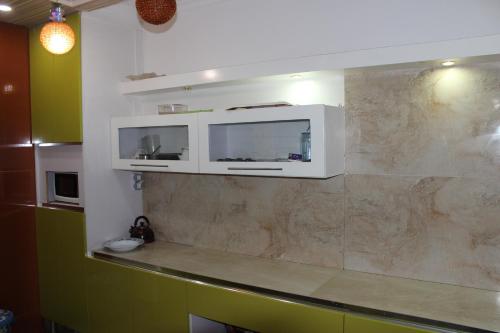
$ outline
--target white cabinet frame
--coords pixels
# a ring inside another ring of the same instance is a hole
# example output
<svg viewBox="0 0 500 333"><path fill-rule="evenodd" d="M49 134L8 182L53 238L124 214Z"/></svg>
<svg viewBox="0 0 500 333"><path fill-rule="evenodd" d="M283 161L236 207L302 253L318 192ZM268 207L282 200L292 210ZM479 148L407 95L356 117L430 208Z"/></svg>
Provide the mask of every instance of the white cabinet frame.
<svg viewBox="0 0 500 333"><path fill-rule="evenodd" d="M112 118L111 123L112 164L113 169L140 171L173 172L186 173L198 173L199 169L198 156L199 158L198 139L198 126L197 124L198 118L196 114L181 114L177 115L154 115L140 116L120 117ZM167 126L188 126L189 160L154 160L120 159L119 134L119 129L124 128L151 127L164 127Z"/></svg>
<svg viewBox="0 0 500 333"><path fill-rule="evenodd" d="M214 174L225 174L286 177L327 178L344 173L345 167L345 120L343 108L320 105L299 106L235 111L219 111L211 113L200 114L198 122L200 142L199 161L201 173ZM210 125L282 121L288 120L310 120L312 161L308 162L234 162L210 161Z"/></svg>

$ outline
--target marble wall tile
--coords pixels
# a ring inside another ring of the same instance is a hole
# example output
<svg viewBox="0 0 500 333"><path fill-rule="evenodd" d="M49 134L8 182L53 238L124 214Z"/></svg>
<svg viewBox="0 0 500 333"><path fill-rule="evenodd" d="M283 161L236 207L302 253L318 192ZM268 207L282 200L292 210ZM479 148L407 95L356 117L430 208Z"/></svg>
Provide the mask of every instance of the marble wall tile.
<svg viewBox="0 0 500 333"><path fill-rule="evenodd" d="M486 177L500 179L500 68L498 62L464 67L431 69L423 68L388 70L356 70L347 72L345 81L346 93L347 127L347 172L357 174L380 174L401 175Z"/></svg>
<svg viewBox="0 0 500 333"><path fill-rule="evenodd" d="M445 134L450 132L450 116L446 111L431 112L432 98L428 93L427 81L421 79L421 70L406 69L389 71L369 70L347 72L345 77L347 123L346 166L348 173L367 174L435 175L446 176L455 176L456 172Z"/></svg>
<svg viewBox="0 0 500 333"><path fill-rule="evenodd" d="M496 290L500 290L500 183L473 178L439 177L412 177L365 175L349 175L346 179L346 224L344 268L353 270L455 284Z"/></svg>
<svg viewBox="0 0 500 333"><path fill-rule="evenodd" d="M208 176L204 177L196 177L186 174L178 174L146 173L143 192L144 212L152 222L158 239L168 241L191 245L206 231L200 227L201 221L207 222L216 220L221 198L222 185L224 181L223 177Z"/></svg>
<svg viewBox="0 0 500 333"><path fill-rule="evenodd" d="M500 182L500 63L486 63L479 65L455 68L450 71L441 70L429 75L429 80L436 82L434 87L436 102L452 116L451 126L453 131L448 135L448 141L454 157L454 163L459 175L466 177L476 177L492 179Z"/></svg>
<svg viewBox="0 0 500 333"><path fill-rule="evenodd" d="M150 217L160 240L244 254L333 267L343 267L344 204L344 176L320 180L225 176L162 174L147 173L145 177L144 204L145 214Z"/></svg>

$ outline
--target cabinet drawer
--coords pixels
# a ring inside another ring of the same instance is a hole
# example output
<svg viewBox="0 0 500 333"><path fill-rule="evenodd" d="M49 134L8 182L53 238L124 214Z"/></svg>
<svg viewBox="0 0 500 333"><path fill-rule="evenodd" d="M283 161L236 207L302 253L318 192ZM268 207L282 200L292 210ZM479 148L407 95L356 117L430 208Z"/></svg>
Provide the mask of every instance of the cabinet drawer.
<svg viewBox="0 0 500 333"><path fill-rule="evenodd" d="M415 327L406 326L386 321L365 317L346 314L345 317L345 333L430 333L434 331L419 328Z"/></svg>
<svg viewBox="0 0 500 333"><path fill-rule="evenodd" d="M213 320L229 324L262 333L315 333L343 333L343 313L318 307L310 306L272 298L245 291L224 288L198 283L190 283L188 287L188 308L190 313Z"/></svg>
<svg viewBox="0 0 500 333"><path fill-rule="evenodd" d="M86 317L85 276L84 260L85 256L85 222L83 213L62 210L42 208L36 208L38 262L41 312L43 317L80 331L85 331L87 322Z"/></svg>
<svg viewBox="0 0 500 333"><path fill-rule="evenodd" d="M89 326L89 332L98 333L188 333L188 315L186 310L185 293L185 282L180 280L168 277L160 274L94 259L87 258L86 262L87 266L87 287Z"/></svg>

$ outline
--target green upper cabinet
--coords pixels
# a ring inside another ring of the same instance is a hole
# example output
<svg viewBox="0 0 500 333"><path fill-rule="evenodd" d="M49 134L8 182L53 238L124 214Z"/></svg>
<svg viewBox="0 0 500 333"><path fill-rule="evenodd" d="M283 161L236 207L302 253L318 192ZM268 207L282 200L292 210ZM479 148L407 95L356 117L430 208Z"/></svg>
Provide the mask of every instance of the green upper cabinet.
<svg viewBox="0 0 500 333"><path fill-rule="evenodd" d="M426 330L419 328L406 326L399 324L367 317L346 314L345 319L345 333L430 333L433 331Z"/></svg>
<svg viewBox="0 0 500 333"><path fill-rule="evenodd" d="M205 318L262 333L342 333L344 316L341 312L328 309L275 299L254 293L201 284L188 283L188 308L190 313Z"/></svg>
<svg viewBox="0 0 500 333"><path fill-rule="evenodd" d="M75 46L68 53L61 55L55 55L48 52L41 44L39 38L41 26L34 28L30 30L30 73L31 95L32 127L32 138L33 142L50 143L73 143L82 142L81 62L80 29L80 17L78 13L67 16L66 22L73 28L76 38Z"/></svg>
<svg viewBox="0 0 500 333"><path fill-rule="evenodd" d="M87 323L85 284L85 254L86 248L84 214L79 212L44 208L36 208L37 241L41 312L43 317L54 321L81 332L85 332Z"/></svg>
<svg viewBox="0 0 500 333"><path fill-rule="evenodd" d="M87 289L88 301L89 333L185 333L189 332L188 316L186 304L186 284L183 280L144 270L129 267L95 259L87 258Z"/></svg>

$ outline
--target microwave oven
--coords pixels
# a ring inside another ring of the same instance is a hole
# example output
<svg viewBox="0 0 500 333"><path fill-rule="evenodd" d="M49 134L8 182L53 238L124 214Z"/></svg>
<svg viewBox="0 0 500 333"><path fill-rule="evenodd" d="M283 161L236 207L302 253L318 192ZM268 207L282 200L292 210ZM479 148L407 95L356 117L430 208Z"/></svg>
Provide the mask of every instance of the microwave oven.
<svg viewBox="0 0 500 333"><path fill-rule="evenodd" d="M64 172L48 171L47 176L48 202L76 205L80 205L79 188L79 179L77 172Z"/></svg>

